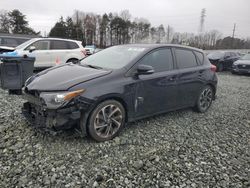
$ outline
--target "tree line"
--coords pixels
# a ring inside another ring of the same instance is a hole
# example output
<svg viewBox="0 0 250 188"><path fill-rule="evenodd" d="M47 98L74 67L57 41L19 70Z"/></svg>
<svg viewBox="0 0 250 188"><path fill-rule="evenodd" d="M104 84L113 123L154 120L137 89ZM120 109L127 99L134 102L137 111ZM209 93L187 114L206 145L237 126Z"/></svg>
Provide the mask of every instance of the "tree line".
<svg viewBox="0 0 250 188"><path fill-rule="evenodd" d="M133 18L128 10L124 10L119 13L105 13L102 15L75 10L72 16L66 18L60 17L59 19L51 29L49 33L49 37L56 37L73 39L82 41L84 46L94 44L99 47L103 48L114 45L133 43L165 43L182 44L203 49L229 49L238 48L236 49L250 48L250 39L241 39L228 36L223 38L222 33L217 30L213 30L202 33L195 34L193 33L185 33L175 32L173 26L160 24L159 26L152 26L148 20L144 18ZM40 34L40 32L35 32L29 25L25 15L18 10L14 10L10 11L0 11L0 32L19 34Z"/></svg>
<svg viewBox="0 0 250 188"><path fill-rule="evenodd" d="M103 48L114 45L133 43L165 43L182 44L204 49L227 49L236 48L241 49L246 48L250 48L250 39L241 39L228 36L229 37L222 38L222 33L216 30L213 30L203 33L196 34L192 33L184 33L174 32L174 28L168 25L166 27L162 24L156 27L152 26L148 20L144 18L132 18L132 16L128 10L124 10L119 13L105 13L102 15L76 10L72 16L65 19L61 17L51 30L48 36L55 37L69 38L83 41L84 45L94 44L99 47Z"/></svg>

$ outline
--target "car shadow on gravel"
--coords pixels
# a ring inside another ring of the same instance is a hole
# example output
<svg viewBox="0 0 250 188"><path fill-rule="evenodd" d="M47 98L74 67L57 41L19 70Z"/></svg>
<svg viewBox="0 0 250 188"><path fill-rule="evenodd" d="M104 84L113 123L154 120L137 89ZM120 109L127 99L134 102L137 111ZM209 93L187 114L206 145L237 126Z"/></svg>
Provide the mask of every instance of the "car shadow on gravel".
<svg viewBox="0 0 250 188"><path fill-rule="evenodd" d="M154 126L158 126L156 122L164 123L164 120L169 119L175 119L176 117L180 117L184 114L191 113L200 114L198 113L193 112L192 108L184 108L186 109L182 109L151 116L140 120L137 120L132 122L126 123L125 127L123 128L118 136L118 137L122 138L123 136L129 134L127 133L132 132L136 133L138 131L147 131L147 128ZM49 140L66 141L70 141L93 143L98 143L92 139L87 135L83 135L83 134L80 129L79 126L75 125L75 126L69 129L59 130L52 130L46 129L48 130L37 128L33 125L29 124L32 128L34 132L34 136L37 136L45 140Z"/></svg>

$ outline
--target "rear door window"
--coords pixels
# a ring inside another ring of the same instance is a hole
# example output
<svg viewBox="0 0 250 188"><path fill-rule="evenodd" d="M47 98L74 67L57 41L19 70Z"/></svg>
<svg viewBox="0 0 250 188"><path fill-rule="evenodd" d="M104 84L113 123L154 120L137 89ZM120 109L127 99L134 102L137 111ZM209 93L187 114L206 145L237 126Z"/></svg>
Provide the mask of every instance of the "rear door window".
<svg viewBox="0 0 250 188"><path fill-rule="evenodd" d="M68 46L67 41L56 40L52 40L51 42L51 46L50 49L53 50L63 50L68 49Z"/></svg>
<svg viewBox="0 0 250 188"><path fill-rule="evenodd" d="M196 51L193 52L195 53L198 63L198 64L202 65L204 61L204 58L203 53Z"/></svg>
<svg viewBox="0 0 250 188"><path fill-rule="evenodd" d="M178 67L181 69L184 68L189 68L197 66L196 58L194 54L191 50L179 49L175 49L176 58Z"/></svg>
<svg viewBox="0 0 250 188"><path fill-rule="evenodd" d="M153 67L155 72L159 72L171 70L173 69L173 59L171 51L171 49L167 48L163 48L165 49L159 49L154 51L149 54L146 55L138 64L149 65Z"/></svg>

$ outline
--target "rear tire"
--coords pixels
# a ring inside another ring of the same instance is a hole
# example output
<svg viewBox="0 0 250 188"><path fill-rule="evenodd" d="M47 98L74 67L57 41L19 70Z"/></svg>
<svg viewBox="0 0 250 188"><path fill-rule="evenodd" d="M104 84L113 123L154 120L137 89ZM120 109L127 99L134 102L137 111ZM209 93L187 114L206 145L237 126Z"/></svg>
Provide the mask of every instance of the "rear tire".
<svg viewBox="0 0 250 188"><path fill-rule="evenodd" d="M212 103L212 101L214 97L214 92L211 86L208 85L206 86L202 89L200 93L197 101L195 106L195 110L198 112L203 113L207 111L211 105Z"/></svg>
<svg viewBox="0 0 250 188"><path fill-rule="evenodd" d="M67 60L66 64L67 63L71 63L76 64L79 60L75 58L74 58Z"/></svg>
<svg viewBox="0 0 250 188"><path fill-rule="evenodd" d="M87 126L87 130L90 136L95 140L99 142L110 140L117 136L123 127L125 123L125 114L126 116L125 110L122 104L119 102L115 100L108 100L103 102L102 102L94 109L90 115L89 122L88 120Z"/></svg>

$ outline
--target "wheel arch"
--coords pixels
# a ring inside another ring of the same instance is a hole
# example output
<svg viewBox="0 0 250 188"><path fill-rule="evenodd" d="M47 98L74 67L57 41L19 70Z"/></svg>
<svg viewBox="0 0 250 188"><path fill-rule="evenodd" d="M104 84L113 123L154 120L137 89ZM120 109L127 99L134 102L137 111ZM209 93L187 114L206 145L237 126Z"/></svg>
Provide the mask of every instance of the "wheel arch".
<svg viewBox="0 0 250 188"><path fill-rule="evenodd" d="M215 88L214 84L210 83L206 84L211 87L213 91L213 96L214 94L213 99L215 99L216 91L216 86Z"/></svg>
<svg viewBox="0 0 250 188"><path fill-rule="evenodd" d="M66 61L67 64L70 60L76 60L76 61L80 59L74 57L72 58L68 58Z"/></svg>
<svg viewBox="0 0 250 188"><path fill-rule="evenodd" d="M82 126L81 128L84 133L89 134L88 131L87 125L89 121L89 119L91 115L91 114L96 107L101 103L108 100L115 100L119 102L124 107L125 113L125 123L129 122L128 121L128 106L124 99L119 95L117 94L113 94L115 95L111 95L103 96L96 101L92 106L87 113L85 112L83 112L84 116L83 119L85 121L80 123L84 125L79 125Z"/></svg>

